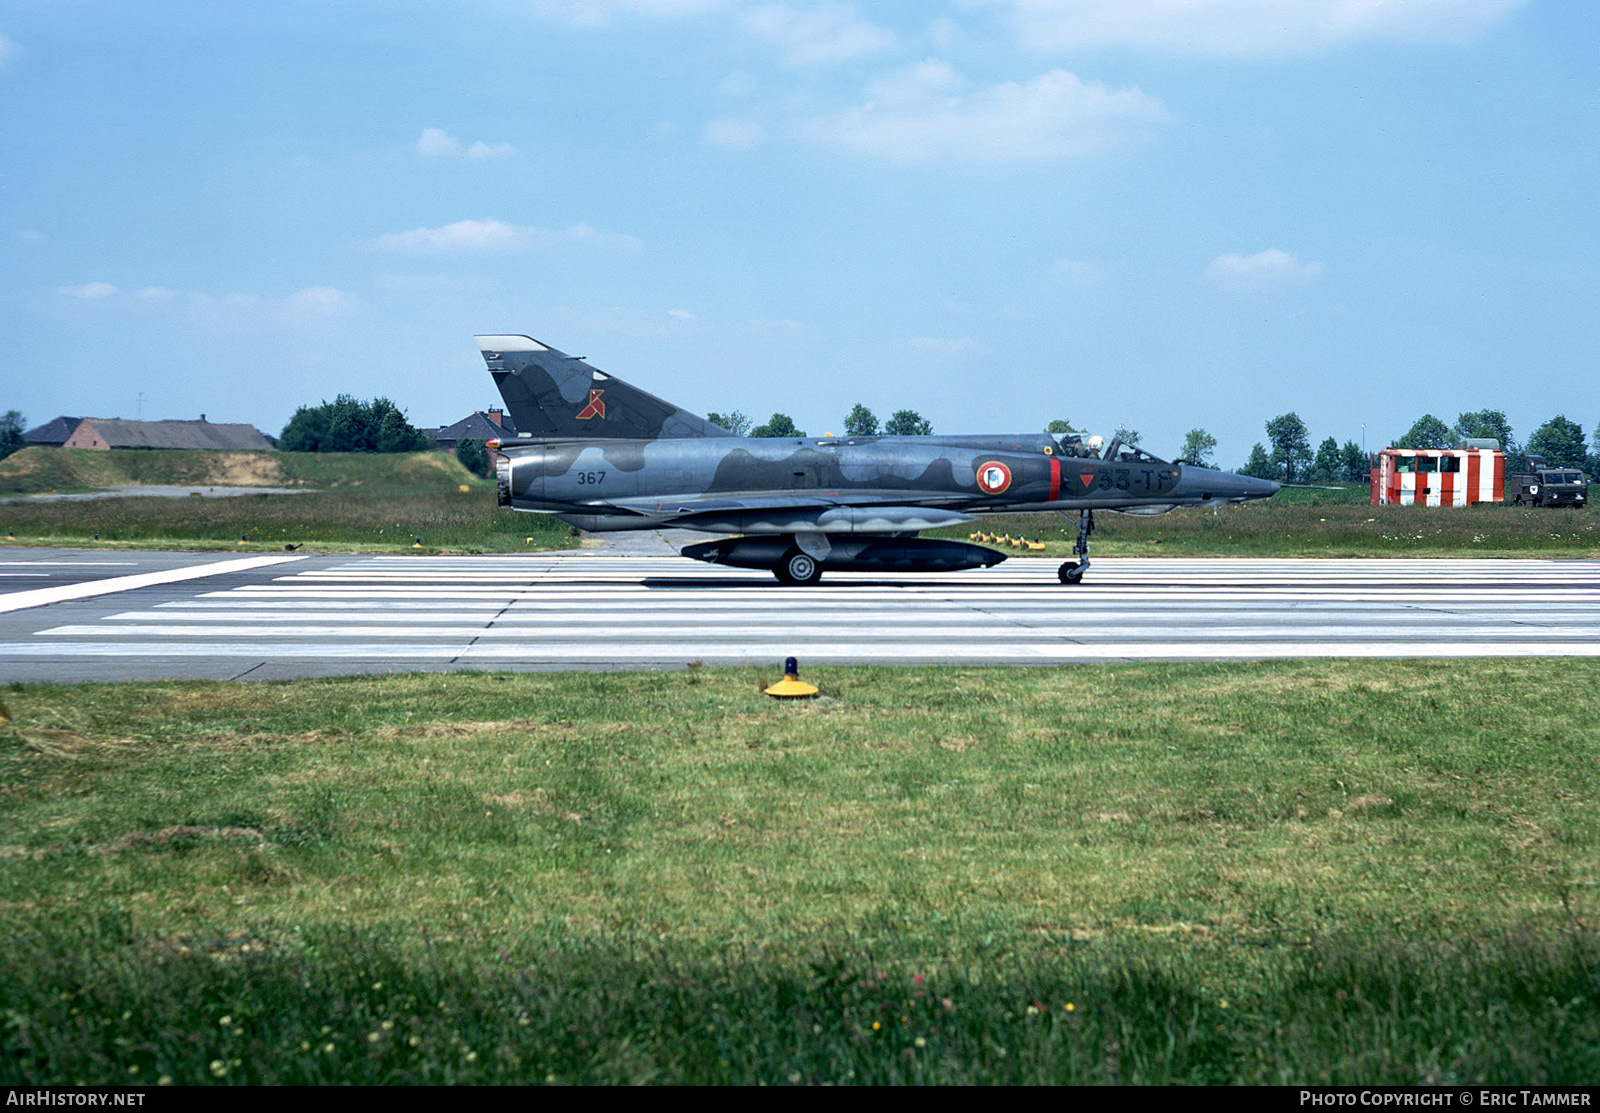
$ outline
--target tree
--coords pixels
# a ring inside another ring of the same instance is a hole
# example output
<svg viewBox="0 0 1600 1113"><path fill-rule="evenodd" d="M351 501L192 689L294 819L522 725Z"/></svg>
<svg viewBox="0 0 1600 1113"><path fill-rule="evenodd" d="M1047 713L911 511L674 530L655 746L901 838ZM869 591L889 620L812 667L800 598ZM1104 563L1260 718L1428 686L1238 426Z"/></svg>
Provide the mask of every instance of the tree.
<svg viewBox="0 0 1600 1113"><path fill-rule="evenodd" d="M1313 457L1305 424L1293 411L1269 420L1265 427L1268 438L1272 446L1270 457L1281 475L1268 478L1280 478L1288 482L1298 482L1303 478L1312 463Z"/></svg>
<svg viewBox="0 0 1600 1113"><path fill-rule="evenodd" d="M1591 443L1592 451L1587 464L1587 471L1591 477L1600 478L1600 423L1597 423Z"/></svg>
<svg viewBox="0 0 1600 1113"><path fill-rule="evenodd" d="M1453 440L1451 429L1440 419L1430 414L1425 414L1416 421L1408 432L1394 443L1394 447L1416 449L1443 449L1451 447Z"/></svg>
<svg viewBox="0 0 1600 1113"><path fill-rule="evenodd" d="M1346 469L1344 458L1334 437L1328 437L1319 445L1314 461L1311 466L1308 477L1312 482L1328 482L1342 479Z"/></svg>
<svg viewBox="0 0 1600 1113"><path fill-rule="evenodd" d="M774 413L767 423L750 430L749 435L756 438L798 438L806 436L805 432L797 428L790 416L780 413Z"/></svg>
<svg viewBox="0 0 1600 1113"><path fill-rule="evenodd" d="M374 438L374 450L380 453L394 453L424 451L434 447L426 436L409 424L399 410L391 408L379 419L377 431Z"/></svg>
<svg viewBox="0 0 1600 1113"><path fill-rule="evenodd" d="M26 446L23 436L25 421L21 411L11 410L0 416L0 460Z"/></svg>
<svg viewBox="0 0 1600 1113"><path fill-rule="evenodd" d="M1263 445L1259 441L1253 447L1249 458L1244 466L1239 469L1238 474L1264 479L1280 481L1285 477L1280 466L1276 463Z"/></svg>
<svg viewBox="0 0 1600 1113"><path fill-rule="evenodd" d="M1485 410L1460 414L1452 430L1456 439L1492 438L1499 441L1501 448L1508 454L1512 453L1514 443L1512 429L1506 416L1501 410Z"/></svg>
<svg viewBox="0 0 1600 1113"><path fill-rule="evenodd" d="M1139 431L1130 429L1119 423L1114 432L1114 438L1119 439L1126 445L1137 445L1141 439L1141 435Z"/></svg>
<svg viewBox="0 0 1600 1113"><path fill-rule="evenodd" d="M1082 432L1071 425L1071 423L1063 419L1054 419L1049 422L1044 431L1050 435L1056 436L1066 434L1078 434Z"/></svg>
<svg viewBox="0 0 1600 1113"><path fill-rule="evenodd" d="M879 434L879 423L872 411L862 404L857 402L843 422L846 435L853 436L871 436Z"/></svg>
<svg viewBox="0 0 1600 1113"><path fill-rule="evenodd" d="M736 410L727 415L714 412L707 414L707 420L711 423L728 430L736 436L745 436L751 429L751 420L740 412Z"/></svg>
<svg viewBox="0 0 1600 1113"><path fill-rule="evenodd" d="M1526 454L1543 455L1550 466L1575 469L1584 467L1588 462L1588 452L1582 428L1579 424L1566 419L1564 415L1557 415L1536 430L1530 437L1525 449Z"/></svg>
<svg viewBox="0 0 1600 1113"><path fill-rule="evenodd" d="M1369 482L1371 467L1367 454L1353 441L1347 441L1341 450L1343 479L1348 482L1358 483Z"/></svg>
<svg viewBox="0 0 1600 1113"><path fill-rule="evenodd" d="M884 435L895 436L924 436L931 435L933 431L931 423L912 410L901 410L895 412L884 426Z"/></svg>
<svg viewBox="0 0 1600 1113"><path fill-rule="evenodd" d="M474 438L466 437L457 442L455 453L457 460L470 472L484 478L489 477L491 464L489 453L484 443Z"/></svg>
<svg viewBox="0 0 1600 1113"><path fill-rule="evenodd" d="M342 393L332 403L324 402L318 407L299 406L280 437L280 450L295 452L406 452L423 451L432 447L432 442L406 421L403 413L392 401L381 397L368 403Z"/></svg>
<svg viewBox="0 0 1600 1113"><path fill-rule="evenodd" d="M1189 431L1179 453L1179 459L1197 466L1207 468L1215 468L1212 458L1217 446L1217 439L1200 427Z"/></svg>

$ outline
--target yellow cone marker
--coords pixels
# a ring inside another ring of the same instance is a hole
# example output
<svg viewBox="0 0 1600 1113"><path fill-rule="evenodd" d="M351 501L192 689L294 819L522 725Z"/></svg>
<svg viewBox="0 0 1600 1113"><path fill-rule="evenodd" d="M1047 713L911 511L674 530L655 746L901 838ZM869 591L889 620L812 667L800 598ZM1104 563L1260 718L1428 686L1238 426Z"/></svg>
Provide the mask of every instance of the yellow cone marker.
<svg viewBox="0 0 1600 1113"><path fill-rule="evenodd" d="M797 663L795 657L788 657L785 663L785 675L784 679L764 689L766 695L782 699L809 698L816 696L819 692L816 687L799 680Z"/></svg>

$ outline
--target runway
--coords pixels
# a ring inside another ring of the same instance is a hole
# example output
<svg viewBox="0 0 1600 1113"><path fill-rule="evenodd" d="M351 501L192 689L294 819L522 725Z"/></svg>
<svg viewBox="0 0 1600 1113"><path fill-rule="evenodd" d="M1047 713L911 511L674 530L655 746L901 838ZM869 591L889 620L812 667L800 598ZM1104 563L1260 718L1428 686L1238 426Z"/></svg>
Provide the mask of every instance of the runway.
<svg viewBox="0 0 1600 1113"><path fill-rule="evenodd" d="M779 663L789 654L814 663L948 663L1026 665L1122 660L1192 660L1328 657L1600 656L1600 561L1402 560L1210 560L1097 558L1085 585L1068 589L1055 581L1055 561L1014 559L996 568L929 577L830 573L818 587L784 589L767 573L731 570L671 557L598 555L581 552L520 556L318 556L232 559L190 553L172 575L173 554L102 553L104 560L167 562L153 583L142 566L109 569L93 597L49 602L0 613L0 681L244 676L259 679L421 669L597 669Z"/></svg>

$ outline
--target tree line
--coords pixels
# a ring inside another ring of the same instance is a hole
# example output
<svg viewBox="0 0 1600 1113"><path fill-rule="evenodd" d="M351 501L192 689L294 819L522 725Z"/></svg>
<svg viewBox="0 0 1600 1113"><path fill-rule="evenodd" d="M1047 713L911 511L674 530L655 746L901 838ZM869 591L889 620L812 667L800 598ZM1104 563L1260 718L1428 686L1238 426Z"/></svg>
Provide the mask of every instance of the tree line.
<svg viewBox="0 0 1600 1113"><path fill-rule="evenodd" d="M932 423L913 410L898 410L881 426L876 414L863 404L857 402L843 420L844 435L853 437L882 435L889 436L924 436L933 434ZM707 414L707 420L739 436L759 438L802 438L808 435L802 430L798 429L790 416L775 412L768 421L760 425L753 425L750 418L736 410L728 414L713 412Z"/></svg>
<svg viewBox="0 0 1600 1113"><path fill-rule="evenodd" d="M1495 439L1507 457L1507 471L1525 470L1527 455L1542 455L1551 466L1586 470L1591 474L1600 474L1600 424L1595 429L1595 451L1591 454L1580 425L1559 414L1542 425L1521 445L1503 411L1487 409L1459 414L1453 426L1431 414L1424 414L1391 447L1418 449L1447 449L1466 439ZM1266 421L1267 445L1256 443L1239 474L1286 482L1366 481L1371 471L1367 455L1352 441L1341 446L1329 436L1313 454L1305 424L1294 411ZM1190 433L1193 440L1203 429Z"/></svg>

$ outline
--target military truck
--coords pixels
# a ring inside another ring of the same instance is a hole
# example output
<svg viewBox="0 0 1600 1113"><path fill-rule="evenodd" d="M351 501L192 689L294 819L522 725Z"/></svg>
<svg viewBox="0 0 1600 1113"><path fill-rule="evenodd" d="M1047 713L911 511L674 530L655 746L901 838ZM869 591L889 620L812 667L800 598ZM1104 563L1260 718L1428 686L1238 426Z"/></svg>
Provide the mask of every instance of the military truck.
<svg viewBox="0 0 1600 1113"><path fill-rule="evenodd" d="M1549 466L1542 455L1529 455L1525 457L1527 472L1505 476L1505 497L1516 506L1553 507L1571 506L1581 508L1587 504L1587 480L1579 469Z"/></svg>

